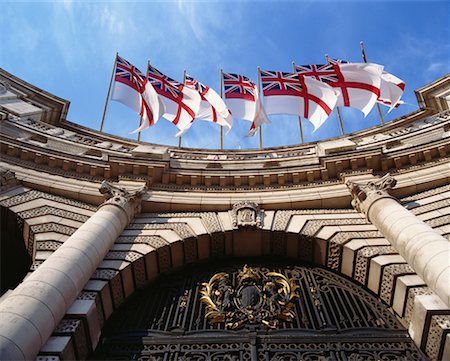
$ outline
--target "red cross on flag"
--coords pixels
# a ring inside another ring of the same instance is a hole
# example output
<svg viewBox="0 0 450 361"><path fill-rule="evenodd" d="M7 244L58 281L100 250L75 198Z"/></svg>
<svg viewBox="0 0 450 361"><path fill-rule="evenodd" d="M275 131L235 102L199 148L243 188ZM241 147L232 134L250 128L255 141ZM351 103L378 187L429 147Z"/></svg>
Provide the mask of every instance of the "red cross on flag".
<svg viewBox="0 0 450 361"><path fill-rule="evenodd" d="M253 136L261 125L265 123L270 123L260 99L258 89L255 83L245 76L237 74L227 73L223 72L224 95L226 100L226 103L234 117L251 121L252 124L247 136Z"/></svg>
<svg viewBox="0 0 450 361"><path fill-rule="evenodd" d="M111 99L118 101L129 107L139 113L143 120L141 126L132 133L139 132L155 124L165 111L164 106L161 102L155 90L147 80L146 76L142 73L133 65L117 54L115 67L114 82Z"/></svg>
<svg viewBox="0 0 450 361"><path fill-rule="evenodd" d="M164 117L170 121L180 130L175 136L180 136L188 130L192 124L200 107L201 99L199 92L176 81L162 73L154 67L150 65L148 67L147 78L161 98L165 106L165 110Z"/></svg>
<svg viewBox="0 0 450 361"><path fill-rule="evenodd" d="M336 105L338 106L353 107L361 110L366 117L377 101L380 94L381 75L383 70L381 65L369 63L341 63L334 62L323 65L296 65L294 70L298 73L306 77L311 77L326 83L330 86L337 89L341 92Z"/></svg>
<svg viewBox="0 0 450 361"><path fill-rule="evenodd" d="M405 88L405 84L402 80L391 74L383 71L381 78L380 95L377 101L382 104L390 107L390 111L394 108L398 107L402 102L400 99L403 93Z"/></svg>
<svg viewBox="0 0 450 361"><path fill-rule="evenodd" d="M207 120L216 123L229 129L231 129L233 122L232 116L223 99L211 88L198 81L190 75L186 74L185 81L186 86L196 90L200 93L202 100L196 118Z"/></svg>
<svg viewBox="0 0 450 361"><path fill-rule="evenodd" d="M314 131L322 125L331 113L336 104L339 94L339 92L326 84L311 78L303 76L297 73L292 73L277 71L272 71L260 70L260 73L264 98L264 104L267 114L289 114L302 116L310 121L314 126Z"/></svg>

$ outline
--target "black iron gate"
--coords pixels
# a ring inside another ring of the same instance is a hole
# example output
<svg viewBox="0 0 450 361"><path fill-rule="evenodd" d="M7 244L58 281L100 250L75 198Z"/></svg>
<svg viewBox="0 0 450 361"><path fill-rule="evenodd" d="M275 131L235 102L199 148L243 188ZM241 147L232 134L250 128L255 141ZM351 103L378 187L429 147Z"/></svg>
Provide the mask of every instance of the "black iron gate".
<svg viewBox="0 0 450 361"><path fill-rule="evenodd" d="M303 266L271 265L254 263L248 266L243 264L230 266L203 265L169 276L138 292L114 313L104 328L101 342L92 359L108 359L162 361L263 361L388 360L426 360L425 356L417 349L405 330L381 301L346 278L318 267Z"/></svg>

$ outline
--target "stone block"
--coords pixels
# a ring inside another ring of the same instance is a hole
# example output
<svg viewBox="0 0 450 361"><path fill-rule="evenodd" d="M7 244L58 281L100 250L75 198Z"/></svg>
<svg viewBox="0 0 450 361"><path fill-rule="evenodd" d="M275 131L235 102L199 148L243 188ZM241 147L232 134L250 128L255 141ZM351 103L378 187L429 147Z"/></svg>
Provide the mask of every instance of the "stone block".
<svg viewBox="0 0 450 361"><path fill-rule="evenodd" d="M377 294L378 294L382 275L384 267L389 264L400 263L406 263L404 259L399 255L382 255L384 256L379 256L372 259L370 263L369 275L368 280L368 288Z"/></svg>
<svg viewBox="0 0 450 361"><path fill-rule="evenodd" d="M403 317L407 301L409 287L415 287L425 285L423 281L419 276L415 275L405 275L397 278L397 280L394 292L393 303L392 303L394 311L401 317Z"/></svg>
<svg viewBox="0 0 450 361"><path fill-rule="evenodd" d="M104 314L104 319L108 319L113 311L113 304L111 292L110 288L107 281L101 280L91 280L87 282L87 283L84 289L88 291L92 291L99 292L100 294L101 301Z"/></svg>
<svg viewBox="0 0 450 361"><path fill-rule="evenodd" d="M66 317L72 317L85 319L87 323L89 332L89 336L91 344L91 349L95 349L97 345L100 338L101 332L101 323L99 318L95 300L75 300L73 304L69 308L66 313Z"/></svg>
<svg viewBox="0 0 450 361"><path fill-rule="evenodd" d="M153 251L149 252L145 257L145 261L147 276L147 280L149 281L154 280L159 275L158 268L157 252L153 250Z"/></svg>
<svg viewBox="0 0 450 361"><path fill-rule="evenodd" d="M258 231L241 230L233 232L233 255L236 257L257 257L262 255L262 232Z"/></svg>
<svg viewBox="0 0 450 361"><path fill-rule="evenodd" d="M59 359L64 360L75 360L76 358L73 343L70 336L51 336L43 346L40 351L41 355L50 354L54 354L58 355Z"/></svg>
<svg viewBox="0 0 450 361"><path fill-rule="evenodd" d="M423 348L426 344L431 317L433 314L444 313L450 313L448 308L438 296L433 294L434 295L419 295L415 297L411 320L408 331L413 340L419 347Z"/></svg>

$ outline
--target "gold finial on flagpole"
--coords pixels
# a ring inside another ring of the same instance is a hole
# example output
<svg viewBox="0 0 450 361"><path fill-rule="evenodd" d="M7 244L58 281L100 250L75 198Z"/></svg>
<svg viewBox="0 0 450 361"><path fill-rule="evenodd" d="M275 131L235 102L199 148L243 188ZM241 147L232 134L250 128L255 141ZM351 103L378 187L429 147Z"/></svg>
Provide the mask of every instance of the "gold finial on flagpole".
<svg viewBox="0 0 450 361"><path fill-rule="evenodd" d="M367 58L363 41L360 41L360 43L362 54L363 60L365 63L369 63L368 62ZM376 104L378 112L380 119L381 126L382 125L384 125L384 120L381 109L380 104L377 102Z"/></svg>
<svg viewBox="0 0 450 361"><path fill-rule="evenodd" d="M117 62L118 52L116 52L113 69L112 71L108 89L107 95L106 97L104 109L101 121L100 130L98 131L102 132L107 109L109 99L110 95L111 88Z"/></svg>
<svg viewBox="0 0 450 361"><path fill-rule="evenodd" d="M365 63L368 63L365 51L365 49L363 41L360 41L360 44L362 52L363 59Z"/></svg>
<svg viewBox="0 0 450 361"><path fill-rule="evenodd" d="M304 144L304 139L302 125L301 117L300 115L298 116L299 128L301 144ZM293 71L296 72L295 67L295 63L296 62L292 61Z"/></svg>

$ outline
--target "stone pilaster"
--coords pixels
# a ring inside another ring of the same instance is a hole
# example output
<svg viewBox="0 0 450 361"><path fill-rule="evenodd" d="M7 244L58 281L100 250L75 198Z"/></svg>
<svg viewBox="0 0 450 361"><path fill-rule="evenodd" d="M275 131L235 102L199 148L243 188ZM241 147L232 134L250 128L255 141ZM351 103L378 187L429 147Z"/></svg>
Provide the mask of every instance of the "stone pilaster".
<svg viewBox="0 0 450 361"><path fill-rule="evenodd" d="M100 191L107 199L98 209L96 213L90 218L56 251L0 304L0 360L33 360L52 333L100 263L124 229L130 222L136 213L140 211L141 199L146 187L132 193L103 182Z"/></svg>
<svg viewBox="0 0 450 361"><path fill-rule="evenodd" d="M364 184L348 181L346 183L353 196L352 204L355 209L364 213L370 222L375 225L383 235L432 290L443 300L446 305L450 307L450 243L437 232L406 209L392 196L387 192L396 185L396 180L388 174L378 180Z"/></svg>

